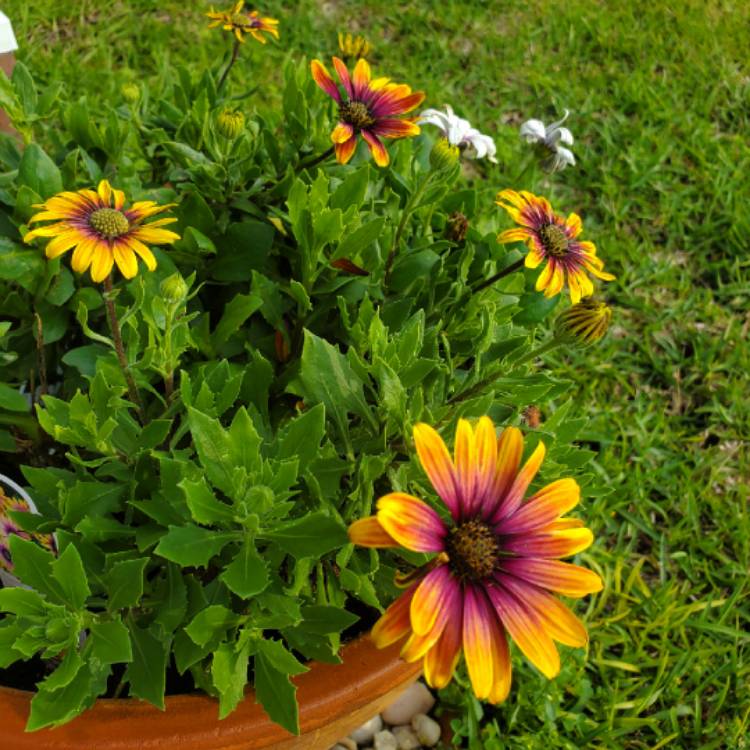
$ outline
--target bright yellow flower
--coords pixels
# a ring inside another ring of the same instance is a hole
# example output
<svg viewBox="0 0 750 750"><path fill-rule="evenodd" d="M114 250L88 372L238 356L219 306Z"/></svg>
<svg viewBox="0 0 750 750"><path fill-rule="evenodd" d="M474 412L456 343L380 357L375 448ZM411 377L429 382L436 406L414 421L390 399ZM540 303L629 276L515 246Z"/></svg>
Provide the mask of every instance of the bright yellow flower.
<svg viewBox="0 0 750 750"><path fill-rule="evenodd" d="M532 269L546 263L536 282L536 291L544 291L545 297L552 297L560 293L567 283L572 303L576 304L583 298L593 294L594 288L589 274L605 281L614 280L614 275L603 271L604 263L596 254L596 248L593 242L579 240L583 227L581 218L573 212L566 219L555 212L547 199L525 191L517 192L506 188L497 195L496 203L505 209L519 226L502 232L497 238L500 243L523 241L529 249L525 259L525 266Z"/></svg>
<svg viewBox="0 0 750 750"><path fill-rule="evenodd" d="M219 26L226 30L233 32L239 42L244 43L244 34L249 34L260 43L265 44L267 40L263 35L263 31L278 39L279 35L277 27L279 22L275 19L267 17L260 17L258 11L243 11L245 0L239 0L229 11L217 12L213 10L205 15L212 20L208 28L215 28Z"/></svg>
<svg viewBox="0 0 750 750"><path fill-rule="evenodd" d="M152 201L138 201L128 208L124 208L126 200L123 192L112 188L107 180L102 180L96 191L86 189L75 192L63 192L34 207L41 209L28 222L49 221L57 222L35 229L25 234L24 241L29 242L38 237L52 238L45 248L46 257L54 259L74 248L71 264L74 271L82 273L91 267L91 277L94 282L102 282L109 276L115 263L126 278L133 278L138 272L137 256L143 260L150 272L156 268L156 259L147 244L168 244L180 239L179 235L160 227L175 222L176 218L163 218L144 225L144 219L166 211L175 204L160 206Z"/></svg>

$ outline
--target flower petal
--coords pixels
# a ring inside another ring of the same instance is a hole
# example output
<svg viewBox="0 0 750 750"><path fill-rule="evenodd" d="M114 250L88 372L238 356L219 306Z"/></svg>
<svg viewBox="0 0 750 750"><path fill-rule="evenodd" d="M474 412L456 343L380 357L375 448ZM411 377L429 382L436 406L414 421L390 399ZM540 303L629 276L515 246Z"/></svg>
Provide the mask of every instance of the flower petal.
<svg viewBox="0 0 750 750"><path fill-rule="evenodd" d="M570 237L574 238L578 237L581 233L583 229L581 217L575 213L570 213L567 218L565 222L567 226L571 231Z"/></svg>
<svg viewBox="0 0 750 750"><path fill-rule="evenodd" d="M580 502L580 488L577 482L571 478L563 478L546 486L534 495L512 515L506 517L496 528L503 533L517 534L539 529L548 525L565 514Z"/></svg>
<svg viewBox="0 0 750 750"><path fill-rule="evenodd" d="M459 507L455 471L449 452L442 439L434 429L425 423L417 423L412 431L418 456L421 464L430 481L440 497L449 509L454 519L459 518Z"/></svg>
<svg viewBox="0 0 750 750"><path fill-rule="evenodd" d="M513 481L493 517L493 523L497 523L501 520L511 515L520 505L526 491L536 475L543 461L546 451L544 443L540 440L533 452Z"/></svg>
<svg viewBox="0 0 750 750"><path fill-rule="evenodd" d="M479 700L487 699L491 691L493 683L493 660L487 657L491 652L492 631L496 626L496 616L482 590L470 584L464 590L463 627L463 648L468 671L474 693Z"/></svg>
<svg viewBox="0 0 750 750"><path fill-rule="evenodd" d="M511 637L531 663L547 677L551 679L559 673L560 667L559 655L554 643L538 616L518 599L508 590L497 585L487 586L487 591L501 621Z"/></svg>
<svg viewBox="0 0 750 750"><path fill-rule="evenodd" d="M333 57L332 60L337 74L349 98L352 99L354 95L354 91L348 69L344 62L339 57Z"/></svg>
<svg viewBox="0 0 750 750"><path fill-rule="evenodd" d="M478 422L474 433L477 478L473 497L470 501L465 498L464 503L468 514L474 515L483 507L494 485L497 467L498 441L494 425L489 417L483 416Z"/></svg>
<svg viewBox="0 0 750 750"><path fill-rule="evenodd" d="M477 477L476 472L475 442L473 430L469 422L464 419L459 419L456 432L454 452L454 461L461 505L464 516L473 502Z"/></svg>
<svg viewBox="0 0 750 750"><path fill-rule="evenodd" d="M72 229L56 236L45 246L45 254L47 258L53 259L58 257L63 254L88 237L84 233L76 229Z"/></svg>
<svg viewBox="0 0 750 750"><path fill-rule="evenodd" d="M341 96L337 86L323 64L319 60L315 59L311 61L311 71L313 78L319 87L339 104L341 103Z"/></svg>
<svg viewBox="0 0 750 750"><path fill-rule="evenodd" d="M391 604L373 627L370 635L376 646L382 649L400 640L411 632L410 611L410 605L418 584L415 584Z"/></svg>
<svg viewBox="0 0 750 750"><path fill-rule="evenodd" d="M521 227L515 227L501 232L496 239L499 243L504 244L519 241L526 241L531 235L529 229Z"/></svg>
<svg viewBox="0 0 750 750"><path fill-rule="evenodd" d="M357 62L354 69L352 78L353 82L353 89L352 98L356 99L360 99L364 91L367 87L371 78L371 72L369 64L364 58L360 58Z"/></svg>
<svg viewBox="0 0 750 750"><path fill-rule="evenodd" d="M342 143L336 143L334 147L337 161L341 164L346 164L353 156L356 150L357 140L356 136L352 136L349 140Z"/></svg>
<svg viewBox="0 0 750 750"><path fill-rule="evenodd" d="M386 167L389 163L389 156L387 151L381 141L374 134L364 128L360 133L367 143L374 160L377 165L381 167ZM364 60L360 59L360 63Z"/></svg>
<svg viewBox="0 0 750 750"><path fill-rule="evenodd" d="M348 529L349 540L354 544L365 547L378 548L397 547L401 545L386 532L375 515L352 522Z"/></svg>
<svg viewBox="0 0 750 750"><path fill-rule="evenodd" d="M180 239L179 235L171 231L158 228L151 228L150 225L142 225L133 228L129 236L146 243L157 244L168 244Z"/></svg>
<svg viewBox="0 0 750 750"><path fill-rule="evenodd" d="M577 554L591 545L593 541L593 535L590 529L586 528L570 528L572 529L548 531L544 530L531 533L512 534L503 541L503 550L520 556L542 558L560 558L567 557Z"/></svg>
<svg viewBox="0 0 750 750"><path fill-rule="evenodd" d="M107 207L111 206L112 189L110 183L106 180L101 180L98 186L97 191L102 203Z"/></svg>
<svg viewBox="0 0 750 750"><path fill-rule="evenodd" d="M493 664L493 684L487 700L491 703L496 704L505 700L510 692L512 673L510 654L505 627L498 620L492 634L490 658Z"/></svg>
<svg viewBox="0 0 750 750"><path fill-rule="evenodd" d="M108 243L100 240L96 242L93 254L91 269L91 277L93 281L97 283L103 281L111 273L114 263L114 259L112 251Z"/></svg>
<svg viewBox="0 0 750 750"><path fill-rule="evenodd" d="M389 535L405 548L418 552L441 552L444 548L443 539L448 531L438 514L424 502L410 495L396 492L385 495L377 501L377 519Z"/></svg>
<svg viewBox="0 0 750 750"><path fill-rule="evenodd" d="M459 599L458 608L453 616L448 619L440 637L433 647L426 654L424 664L425 679L430 686L436 689L444 688L451 680L460 656L462 639L462 619L461 602Z"/></svg>
<svg viewBox="0 0 750 750"><path fill-rule="evenodd" d="M83 273L91 264L93 257L94 251L98 244L97 238L86 238L79 242L73 253L71 260L71 268L78 273Z"/></svg>
<svg viewBox="0 0 750 750"><path fill-rule="evenodd" d="M491 487L488 491L483 507L483 518L487 519L491 518L500 503L503 499L514 480L518 472L523 452L523 435L517 427L507 427L501 434L498 441L495 476Z"/></svg>
<svg viewBox="0 0 750 750"><path fill-rule="evenodd" d="M112 249L114 260L124 277L128 279L134 278L137 274L138 270L138 265L135 253L127 246L121 242L113 242Z"/></svg>
<svg viewBox="0 0 750 750"><path fill-rule="evenodd" d="M503 560L501 564L501 570L529 583L573 598L578 598L602 590L603 586L602 580L598 574L586 568L557 560L530 558L509 558Z"/></svg>
<svg viewBox="0 0 750 750"><path fill-rule="evenodd" d="M400 138L414 136L420 134L420 127L409 119L381 118L369 129L376 135L388 138Z"/></svg>
<svg viewBox="0 0 750 750"><path fill-rule="evenodd" d="M426 636L433 630L436 623L450 608L456 606L456 600L460 599L459 585L451 574L448 565L442 564L428 573L419 584L412 600L410 608L411 627L417 635Z"/></svg>
<svg viewBox="0 0 750 750"><path fill-rule="evenodd" d="M350 123L339 122L332 132L331 135L331 139L333 143L338 144L344 143L352 138L354 134L354 128Z"/></svg>
<svg viewBox="0 0 750 750"><path fill-rule="evenodd" d="M157 266L157 261L150 249L132 235L126 236L121 240L124 242L144 261L149 271L154 271Z"/></svg>

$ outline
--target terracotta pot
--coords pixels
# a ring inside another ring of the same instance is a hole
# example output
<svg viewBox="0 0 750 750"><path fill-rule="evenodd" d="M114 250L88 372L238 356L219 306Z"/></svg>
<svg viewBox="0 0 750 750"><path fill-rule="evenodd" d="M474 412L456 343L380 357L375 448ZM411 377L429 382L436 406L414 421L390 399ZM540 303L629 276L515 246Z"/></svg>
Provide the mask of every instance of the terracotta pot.
<svg viewBox="0 0 750 750"><path fill-rule="evenodd" d="M249 691L243 704L225 720L219 722L217 701L203 695L168 696L165 713L138 700L100 699L92 709L61 728L24 733L32 693L0 687L0 747L15 750L153 750L253 750L261 748L284 750L325 750L378 713L419 676L421 663L407 664L398 657L399 645L379 651L366 636L345 645L341 652L343 664L333 665L312 662L310 671L295 679L300 707L301 736L295 737L273 723L254 699L254 691Z"/></svg>

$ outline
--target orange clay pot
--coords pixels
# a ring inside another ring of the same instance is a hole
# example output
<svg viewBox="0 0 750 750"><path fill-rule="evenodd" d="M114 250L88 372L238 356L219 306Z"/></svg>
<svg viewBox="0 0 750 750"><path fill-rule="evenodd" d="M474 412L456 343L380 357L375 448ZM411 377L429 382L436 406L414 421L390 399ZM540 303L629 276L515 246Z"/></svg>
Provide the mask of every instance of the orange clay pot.
<svg viewBox="0 0 750 750"><path fill-rule="evenodd" d="M252 750L263 748L282 750L325 750L382 710L419 676L421 664L406 664L398 656L398 645L379 651L368 637L364 636L342 647L340 665L310 663L310 670L295 679L300 710L301 736L295 737L273 723L254 699L254 692L249 689L245 700L234 713L221 722L218 718L218 702L204 694L167 697L165 713L144 702L128 699L101 699L93 708L58 729L24 733L32 693L0 687L0 748L11 750L163 750Z"/></svg>

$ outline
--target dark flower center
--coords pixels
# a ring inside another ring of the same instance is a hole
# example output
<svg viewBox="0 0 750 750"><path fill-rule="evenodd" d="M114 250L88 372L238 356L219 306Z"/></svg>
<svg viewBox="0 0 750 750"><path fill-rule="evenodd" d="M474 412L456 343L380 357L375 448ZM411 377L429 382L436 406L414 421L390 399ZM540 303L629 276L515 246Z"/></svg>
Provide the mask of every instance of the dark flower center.
<svg viewBox="0 0 750 750"><path fill-rule="evenodd" d="M544 246L546 252L554 258L562 258L567 255L569 246L569 238L563 229L558 224L549 224L542 227L539 231L539 235Z"/></svg>
<svg viewBox="0 0 750 750"><path fill-rule="evenodd" d="M339 114L342 121L351 125L356 128L364 128L374 124L375 120L372 117L367 107L363 102L351 101L341 104L339 110Z"/></svg>
<svg viewBox="0 0 750 750"><path fill-rule="evenodd" d="M120 211L110 208L102 208L93 212L89 218L89 224L96 232L103 236L111 239L122 235L128 232L130 225L128 220Z"/></svg>
<svg viewBox="0 0 750 750"><path fill-rule="evenodd" d="M446 551L449 557L451 566L460 578L467 578L473 580L481 580L492 574L496 567L500 551L497 537L490 527L482 521L477 519L472 519L450 530L446 542Z"/></svg>

